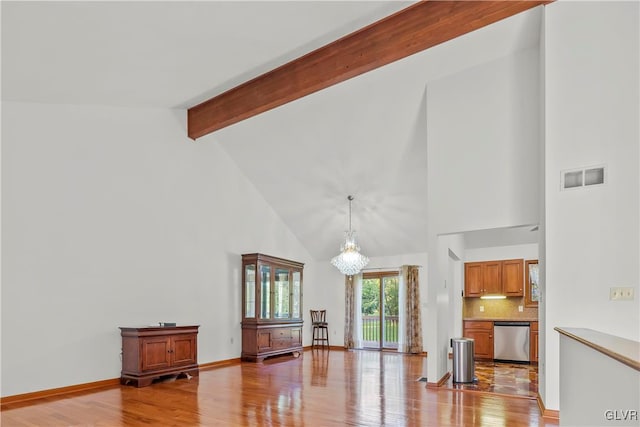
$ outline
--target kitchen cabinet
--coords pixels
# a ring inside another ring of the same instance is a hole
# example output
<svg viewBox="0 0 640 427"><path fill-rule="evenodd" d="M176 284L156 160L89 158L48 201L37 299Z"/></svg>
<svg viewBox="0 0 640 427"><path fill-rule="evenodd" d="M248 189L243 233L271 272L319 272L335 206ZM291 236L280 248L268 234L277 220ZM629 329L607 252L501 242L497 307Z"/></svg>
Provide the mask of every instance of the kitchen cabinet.
<svg viewBox="0 0 640 427"><path fill-rule="evenodd" d="M482 295L483 289L483 281L482 272L483 262L475 262L471 263L465 263L465 276L464 297L478 297Z"/></svg>
<svg viewBox="0 0 640 427"><path fill-rule="evenodd" d="M525 307L538 307L540 297L539 290L539 269L538 260L526 260L524 270L525 282Z"/></svg>
<svg viewBox="0 0 640 427"><path fill-rule="evenodd" d="M524 280L523 269L524 259L514 259L510 260L502 260L502 276L501 281L503 294L507 296L517 296L522 297L524 294Z"/></svg>
<svg viewBox="0 0 640 427"><path fill-rule="evenodd" d="M538 348L539 350L538 343L539 339L538 322L533 320L530 324L530 362L538 364L539 353Z"/></svg>
<svg viewBox="0 0 640 427"><path fill-rule="evenodd" d="M474 339L474 355L475 359L485 359L492 360L494 352L493 321L465 321L463 323L463 337Z"/></svg>
<svg viewBox="0 0 640 427"><path fill-rule="evenodd" d="M502 272L502 265L501 261L487 261L483 262L477 262L465 263L465 297L479 297L485 295L500 294L502 286L501 282Z"/></svg>
<svg viewBox="0 0 640 427"><path fill-rule="evenodd" d="M303 322L302 317L303 263L256 253L242 255L242 347L241 360L259 362L268 357L291 352L298 357L302 351L302 334Z"/></svg>
<svg viewBox="0 0 640 427"><path fill-rule="evenodd" d="M121 383L125 385L131 383L138 387L148 386L156 379L169 375L178 375L197 376L199 372L197 360L197 336L199 326L177 326L175 327L120 327L122 340L122 360Z"/></svg>
<svg viewBox="0 0 640 427"><path fill-rule="evenodd" d="M524 285L523 266L523 259L513 259L509 260L500 260L465 263L464 297L480 297L488 295L523 296Z"/></svg>

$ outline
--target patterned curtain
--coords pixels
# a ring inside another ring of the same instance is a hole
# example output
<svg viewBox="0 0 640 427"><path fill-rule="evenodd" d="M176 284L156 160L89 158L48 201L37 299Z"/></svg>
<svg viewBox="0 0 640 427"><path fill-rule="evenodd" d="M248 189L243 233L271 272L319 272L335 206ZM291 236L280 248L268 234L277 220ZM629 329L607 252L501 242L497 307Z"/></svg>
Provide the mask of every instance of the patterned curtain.
<svg viewBox="0 0 640 427"><path fill-rule="evenodd" d="M419 267L404 265L401 270L402 278L401 282L404 287L404 291L406 304L403 306L405 324L403 329L405 333L402 342L402 351L406 353L421 353L423 349L422 339L420 301L419 284Z"/></svg>
<svg viewBox="0 0 640 427"><path fill-rule="evenodd" d="M362 278L362 274L350 276L345 276L345 327L344 336L345 344L345 349L362 348L362 331L361 300Z"/></svg>
<svg viewBox="0 0 640 427"><path fill-rule="evenodd" d="M355 348L354 335L355 324L354 326L356 296L355 291L355 281L353 280L353 276L345 276L345 317L344 321L345 325L344 334L344 347L347 349L351 349Z"/></svg>

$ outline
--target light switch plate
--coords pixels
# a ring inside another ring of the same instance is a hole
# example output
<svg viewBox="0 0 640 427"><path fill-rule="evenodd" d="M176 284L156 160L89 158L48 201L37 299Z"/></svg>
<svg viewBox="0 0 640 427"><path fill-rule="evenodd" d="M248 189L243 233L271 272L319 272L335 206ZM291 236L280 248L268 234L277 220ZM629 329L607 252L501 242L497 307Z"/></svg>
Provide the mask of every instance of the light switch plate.
<svg viewBox="0 0 640 427"><path fill-rule="evenodd" d="M519 307L518 305L518 310L519 312L523 312L523 307L521 304Z"/></svg>

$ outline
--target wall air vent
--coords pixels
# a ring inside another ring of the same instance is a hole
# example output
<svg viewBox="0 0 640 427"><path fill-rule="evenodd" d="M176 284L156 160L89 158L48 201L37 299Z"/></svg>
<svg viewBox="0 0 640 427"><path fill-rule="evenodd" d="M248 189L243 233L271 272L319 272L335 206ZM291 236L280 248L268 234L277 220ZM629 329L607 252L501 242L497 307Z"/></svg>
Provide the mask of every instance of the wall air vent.
<svg viewBox="0 0 640 427"><path fill-rule="evenodd" d="M578 169L566 170L561 172L561 190L565 190L578 188L582 188L597 185L605 184L605 166L595 166L593 167L589 167Z"/></svg>
<svg viewBox="0 0 640 427"><path fill-rule="evenodd" d="M584 185L586 186L593 185L604 184L604 167L599 167L595 168L585 169L584 174Z"/></svg>

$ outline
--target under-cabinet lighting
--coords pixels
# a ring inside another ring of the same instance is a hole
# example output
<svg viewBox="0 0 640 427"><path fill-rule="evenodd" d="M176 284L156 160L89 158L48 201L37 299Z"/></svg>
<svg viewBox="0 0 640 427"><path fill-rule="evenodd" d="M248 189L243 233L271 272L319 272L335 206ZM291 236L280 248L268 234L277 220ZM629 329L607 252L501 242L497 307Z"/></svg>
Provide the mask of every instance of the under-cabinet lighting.
<svg viewBox="0 0 640 427"><path fill-rule="evenodd" d="M506 299L506 296L502 295L490 295L486 296L481 296L480 299Z"/></svg>

